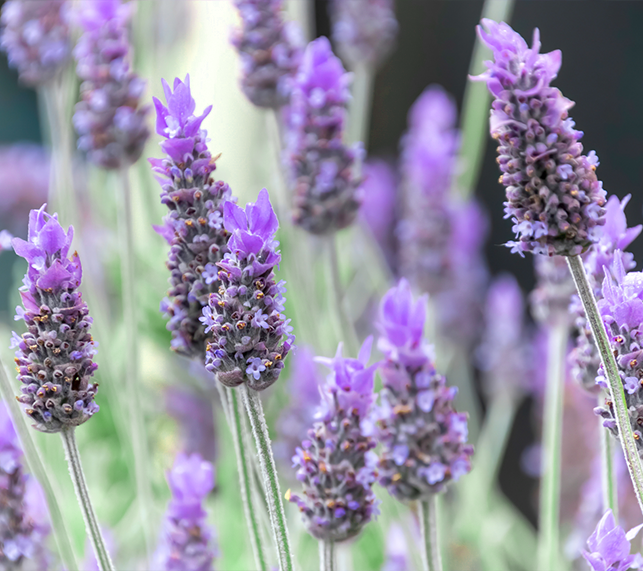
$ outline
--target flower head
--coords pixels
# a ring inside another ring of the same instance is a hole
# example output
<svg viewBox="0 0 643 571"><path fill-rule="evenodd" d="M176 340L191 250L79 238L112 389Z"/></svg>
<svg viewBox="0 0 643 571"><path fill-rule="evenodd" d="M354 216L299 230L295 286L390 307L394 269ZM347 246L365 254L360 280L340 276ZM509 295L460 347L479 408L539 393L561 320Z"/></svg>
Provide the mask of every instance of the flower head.
<svg viewBox="0 0 643 571"><path fill-rule="evenodd" d="M630 569L641 569L643 565L643 557L638 553L634 555L630 554L630 543L643 526L642 524L625 533L623 529L616 524L612 511L608 509L587 541L588 551L583 551L583 555L593 571L626 571Z"/></svg>

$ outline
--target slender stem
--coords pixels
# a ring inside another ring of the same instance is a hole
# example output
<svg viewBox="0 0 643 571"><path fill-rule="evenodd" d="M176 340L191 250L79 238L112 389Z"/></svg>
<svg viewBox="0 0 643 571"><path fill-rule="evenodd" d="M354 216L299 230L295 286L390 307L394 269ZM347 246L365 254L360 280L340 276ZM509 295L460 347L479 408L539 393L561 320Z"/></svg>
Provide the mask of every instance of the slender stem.
<svg viewBox="0 0 643 571"><path fill-rule="evenodd" d="M442 566L439 541L438 533L437 512L437 499L434 493L428 499L420 502L420 522L422 538L423 556L423 560L425 571L442 571Z"/></svg>
<svg viewBox="0 0 643 571"><path fill-rule="evenodd" d="M264 483L264 487L269 513L278 554L280 571L293 571L293 560L285 514L283 506L278 478L267 425L266 424L261 401L257 392L250 389L245 384L240 387L256 445Z"/></svg>
<svg viewBox="0 0 643 571"><path fill-rule="evenodd" d="M548 333L547 376L545 395L543 430L542 467L539 520L538 569L557 569L560 564L560 536L559 525L560 503L561 448L562 438L563 398L568 332L568 325L563 321L550 325Z"/></svg>
<svg viewBox="0 0 643 571"><path fill-rule="evenodd" d="M4 365L0 361L0 393L8 408L12 421L17 433L30 471L38 481L45 493L53 531L61 560L65 568L71 570L78 569L74 552L67 527L61 511L53 485L49 478L48 473L44 465L37 447L32 437L30 429L27 425L24 414L17 403L14 392Z"/></svg>
<svg viewBox="0 0 643 571"><path fill-rule="evenodd" d="M617 482L615 474L613 441L610 433L602 425L603 419L599 417L599 430L601 442L601 475L603 508L603 512L611 509L616 521L618 521L618 497ZM602 390L598 398L600 405L605 399Z"/></svg>
<svg viewBox="0 0 643 571"><path fill-rule="evenodd" d="M234 447L236 452L241 492L245 515L250 534L250 538L256 565L258 571L267 571L269 567L266 560L265 550L262 540L259 522L257 518L259 512L258 507L254 505L254 499L252 491L252 463L250 457L250 450L246 448L245 427L243 412L243 405L236 389L226 389L230 410L232 423L230 427L232 432Z"/></svg>
<svg viewBox="0 0 643 571"><path fill-rule="evenodd" d="M120 171L118 224L121 237L121 252L122 294L126 339L126 371L124 376L130 398L126 401L130 409L129 413L135 477L142 529L148 561L152 555L154 542L149 524L151 520L152 511L151 506L152 502L149 478L149 453L145 429L144 412L136 405L144 400L140 394L138 337L137 324L135 273L135 255L133 223L132 200L128 169L124 168Z"/></svg>
<svg viewBox="0 0 643 571"><path fill-rule="evenodd" d="M66 457L69 467L70 474L81 509L87 532L91 541L100 571L116 571L106 547L89 495L75 438L75 427L67 427L62 429L61 436Z"/></svg>
<svg viewBox="0 0 643 571"><path fill-rule="evenodd" d="M354 69L353 92L353 97L350 106L350 118L349 129L351 142L363 142L364 148L368 148L368 141L374 77L373 69L364 65L360 65Z"/></svg>
<svg viewBox="0 0 643 571"><path fill-rule="evenodd" d="M643 512L643 469L630 423L623 385L619 375L618 369L614 355L611 350L605 326L599 313L594 295L587 278L582 260L579 256L567 257L568 264L590 325L594 339L598 349L609 386L609 392L613 403L618 431L626 462L640 508Z"/></svg>
<svg viewBox="0 0 643 571"><path fill-rule="evenodd" d="M335 543L331 540L319 540L319 549L320 571L337 571L337 568L335 552Z"/></svg>

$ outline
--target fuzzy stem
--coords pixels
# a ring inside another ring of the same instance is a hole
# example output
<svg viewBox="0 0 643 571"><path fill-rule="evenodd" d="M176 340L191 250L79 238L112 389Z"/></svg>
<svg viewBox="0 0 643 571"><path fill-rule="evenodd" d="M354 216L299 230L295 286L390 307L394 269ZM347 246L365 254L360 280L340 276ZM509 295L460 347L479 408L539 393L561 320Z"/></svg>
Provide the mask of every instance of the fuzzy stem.
<svg viewBox="0 0 643 571"><path fill-rule="evenodd" d="M605 326L598 310L593 291L588 282L583 262L579 256L567 257L568 264L585 311L601 360L609 386L610 395L613 403L618 431L626 462L640 509L643 513L643 469L630 423L624 389L614 355L611 350Z"/></svg>
<svg viewBox="0 0 643 571"><path fill-rule="evenodd" d="M32 437L23 413L16 401L12 386L3 364L0 361L0 393L8 408L13 424L18 435L28 468L40 484L46 496L51 525L58 549L59 555L64 567L71 570L78 569L74 552L67 527L60 508L54 488L36 445Z"/></svg>
<svg viewBox="0 0 643 571"><path fill-rule="evenodd" d="M442 566L438 534L437 511L437 499L434 493L429 498L420 502L420 522L422 539L423 557L423 562L425 571L442 571Z"/></svg>
<svg viewBox="0 0 643 571"><path fill-rule="evenodd" d="M319 540L319 549L320 571L336 571L337 569L335 551L335 543L331 540Z"/></svg>
<svg viewBox="0 0 643 571"><path fill-rule="evenodd" d="M152 503L149 476L149 452L145 429L144 413L136 404L144 401L140 392L139 365L139 353L137 323L135 273L135 256L132 199L128 168L123 168L120 172L120 180L119 189L121 193L117 201L119 205L118 218L119 233L121 237L121 281L126 343L126 372L124 376L127 390L130 396L126 401L128 403L135 478L142 530L144 537L148 562L153 552L154 539L151 534L150 524L152 513L151 505Z"/></svg>
<svg viewBox="0 0 643 571"><path fill-rule="evenodd" d="M106 547L88 492L75 437L75 427L66 427L60 432L66 457L69 467L70 474L81 509L87 532L91 541L100 571L116 571Z"/></svg>
<svg viewBox="0 0 643 571"><path fill-rule="evenodd" d="M373 69L365 65L359 65L354 69L353 92L353 97L350 106L350 118L349 129L351 142L363 142L364 148L368 147L369 128L372 100L372 94L374 79L374 74Z"/></svg>
<svg viewBox="0 0 643 571"><path fill-rule="evenodd" d="M542 468L539 518L538 569L557 569L560 563L560 532L559 528L561 457L563 408L563 395L565 372L565 362L568 336L568 327L565 322L551 324L548 333L547 376L545 395L543 429Z"/></svg>
<svg viewBox="0 0 643 571"><path fill-rule="evenodd" d="M268 430L265 420L262 404L258 393L243 384L239 389L241 391L255 441L262 473L266 498L275 541L278 554L280 571L293 571L293 560L285 514L283 506L278 478Z"/></svg>
<svg viewBox="0 0 643 571"><path fill-rule="evenodd" d="M243 405L236 389L227 388L227 393L232 422L230 426L232 433L239 475L240 487L245 515L250 534L250 538L256 566L258 571L267 571L269 567L266 560L265 550L262 540L259 522L257 518L259 511L258 506L254 505L252 489L252 463L250 457L250 450L246 448L245 425L243 418Z"/></svg>
<svg viewBox="0 0 643 571"><path fill-rule="evenodd" d="M614 455L613 443L611 435L603 426L603 419L599 417L599 430L601 442L601 475L603 508L603 512L611 509L616 521L618 521L618 498L617 481L615 476ZM598 398L600 406L605 398L602 390Z"/></svg>

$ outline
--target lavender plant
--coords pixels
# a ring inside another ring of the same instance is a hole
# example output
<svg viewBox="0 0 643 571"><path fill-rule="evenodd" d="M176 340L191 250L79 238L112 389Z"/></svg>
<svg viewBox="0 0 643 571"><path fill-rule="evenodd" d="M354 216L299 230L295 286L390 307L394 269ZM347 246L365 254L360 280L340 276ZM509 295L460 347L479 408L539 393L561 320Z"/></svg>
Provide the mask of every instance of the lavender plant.
<svg viewBox="0 0 643 571"><path fill-rule="evenodd" d="M630 554L631 542L643 526L642 524L630 530L626 533L621 527L617 525L611 510L607 510L597 525L594 531L587 541L588 551L583 551L583 556L589 564L592 571L626 571L630 569L639 569L643 567L643 557L639 554Z"/></svg>

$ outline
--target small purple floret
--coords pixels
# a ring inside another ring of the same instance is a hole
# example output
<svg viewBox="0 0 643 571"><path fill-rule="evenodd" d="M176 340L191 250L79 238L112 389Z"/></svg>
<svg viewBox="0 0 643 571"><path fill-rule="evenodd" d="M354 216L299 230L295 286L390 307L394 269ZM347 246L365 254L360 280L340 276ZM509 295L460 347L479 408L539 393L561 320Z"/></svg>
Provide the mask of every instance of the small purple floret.
<svg viewBox="0 0 643 571"><path fill-rule="evenodd" d="M583 556L593 571L626 571L630 569L641 569L643 565L643 557L639 554L630 554L631 547L630 543L641 529L643 524L636 527L626 533L621 527L616 524L612 511L608 509L597 525L594 531L587 541L588 551L582 551Z"/></svg>

